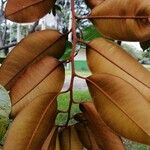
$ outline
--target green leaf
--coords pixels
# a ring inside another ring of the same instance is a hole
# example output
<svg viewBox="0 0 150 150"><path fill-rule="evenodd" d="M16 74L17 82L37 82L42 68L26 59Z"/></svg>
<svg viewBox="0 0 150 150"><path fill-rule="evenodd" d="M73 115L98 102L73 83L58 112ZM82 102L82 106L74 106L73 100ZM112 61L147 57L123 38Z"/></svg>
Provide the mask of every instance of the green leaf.
<svg viewBox="0 0 150 150"><path fill-rule="evenodd" d="M83 37L84 35L83 39L86 41L89 41L95 38L101 37L101 34L96 30L94 26L88 26L90 27L85 27L87 28L83 29Z"/></svg>
<svg viewBox="0 0 150 150"><path fill-rule="evenodd" d="M55 9L58 11L62 12L62 8L58 5L55 5Z"/></svg>
<svg viewBox="0 0 150 150"><path fill-rule="evenodd" d="M61 57L61 60L66 60L71 56L72 48L72 43L69 41L66 42L66 47L64 55Z"/></svg>

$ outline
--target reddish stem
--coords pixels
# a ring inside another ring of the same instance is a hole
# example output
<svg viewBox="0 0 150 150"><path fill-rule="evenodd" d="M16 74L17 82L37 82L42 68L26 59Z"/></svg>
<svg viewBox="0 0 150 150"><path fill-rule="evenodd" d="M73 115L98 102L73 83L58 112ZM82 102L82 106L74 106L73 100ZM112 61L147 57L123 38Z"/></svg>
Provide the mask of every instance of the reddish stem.
<svg viewBox="0 0 150 150"><path fill-rule="evenodd" d="M71 109L73 104L78 104L78 102L74 101L73 95L73 91L74 79L76 77L86 80L90 82L95 86L97 87L97 85L89 79L78 75L75 72L75 68L74 57L76 56L75 49L76 51L76 46L77 42L83 43L87 45L87 46L91 46L90 45L82 40L78 39L77 40L76 31L77 25L77 21L76 19L80 20L81 19L146 19L150 18L150 16L89 16L91 15L81 17L77 17L75 11L75 4L74 0L69 0L71 1L71 5L72 21L72 30L71 28L72 36L72 42L73 44L71 56L68 60L70 63L71 61L71 78L70 85L68 89L68 90L65 91L60 93L60 94L64 94L65 93L70 92L70 97L69 106L67 111L58 111L58 113L62 112L63 113L68 113L68 116L65 126L68 126L69 122L69 121L71 118ZM96 49L93 48L93 50L99 53ZM118 44L122 44L120 42L120 40ZM103 57L105 57L104 55Z"/></svg>
<svg viewBox="0 0 150 150"><path fill-rule="evenodd" d="M75 67L74 58L76 54L75 51L76 50L76 46L77 42L80 42L85 44L89 46L87 43L82 40L78 40L76 35L77 21L76 19L148 19L150 16L88 16L90 15L83 17L77 17L75 11L75 4L74 0L71 0L71 5L72 21L72 30L71 28L72 36L72 42L73 44L71 56L69 59L69 62L71 62L71 78L70 85L68 89L68 90L65 91L60 94L62 94L68 92L70 92L70 99L69 106L67 111L64 111L64 113L68 112L68 116L65 126L68 126L69 122L69 121L71 118L71 110L72 104L75 104L79 102L75 102L73 98L73 94L74 78L77 77L85 80L89 80L88 81L90 80L86 78L78 75L75 72ZM94 49L97 53L98 51ZM96 84L92 82L94 85Z"/></svg>
<svg viewBox="0 0 150 150"><path fill-rule="evenodd" d="M74 0L71 0L71 4L72 20L72 42L73 44L71 56L71 78L69 90L70 90L70 101L68 111L68 117L66 122L66 126L68 126L69 121L71 117L71 109L73 102L73 89L75 74L75 68L74 59L76 47L77 42L76 29L76 22L77 24L76 19L75 15L76 17L75 8L75 4Z"/></svg>

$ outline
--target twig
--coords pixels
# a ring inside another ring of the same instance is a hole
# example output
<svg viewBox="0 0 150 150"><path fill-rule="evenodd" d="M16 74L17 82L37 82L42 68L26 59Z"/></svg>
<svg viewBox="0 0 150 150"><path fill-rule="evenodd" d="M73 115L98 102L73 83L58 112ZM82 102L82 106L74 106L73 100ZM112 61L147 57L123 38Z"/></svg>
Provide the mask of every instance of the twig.
<svg viewBox="0 0 150 150"><path fill-rule="evenodd" d="M36 27L38 26L39 22L39 20L35 22L31 28L30 27L29 33L32 33L36 31Z"/></svg>
<svg viewBox="0 0 150 150"><path fill-rule="evenodd" d="M0 46L0 50L3 50L17 45L17 43L11 43L13 44L9 44L5 46L1 47Z"/></svg>

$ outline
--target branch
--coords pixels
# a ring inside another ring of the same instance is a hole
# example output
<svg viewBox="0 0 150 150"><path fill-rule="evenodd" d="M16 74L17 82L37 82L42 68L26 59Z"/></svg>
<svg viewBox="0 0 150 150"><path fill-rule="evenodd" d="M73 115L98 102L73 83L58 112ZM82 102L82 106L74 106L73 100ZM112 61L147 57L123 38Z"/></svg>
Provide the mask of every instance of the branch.
<svg viewBox="0 0 150 150"><path fill-rule="evenodd" d="M16 46L17 43L13 43L2 47L0 47L0 50L3 50L11 47Z"/></svg>
<svg viewBox="0 0 150 150"><path fill-rule="evenodd" d="M39 22L39 20L35 22L31 28L30 27L29 33L32 33L36 31L36 27L38 26Z"/></svg>
<svg viewBox="0 0 150 150"><path fill-rule="evenodd" d="M73 102L74 102L73 97L73 90L74 82L75 74L75 70L74 57L76 48L77 40L76 30L77 26L76 26L77 24L75 16L76 16L75 11L75 1L73 0L69 0L71 1L71 5L72 19L72 44L73 42L71 57L71 78L69 90L70 90L70 100L68 110L68 115L67 120L65 125L68 126L69 121L71 118L71 110Z"/></svg>

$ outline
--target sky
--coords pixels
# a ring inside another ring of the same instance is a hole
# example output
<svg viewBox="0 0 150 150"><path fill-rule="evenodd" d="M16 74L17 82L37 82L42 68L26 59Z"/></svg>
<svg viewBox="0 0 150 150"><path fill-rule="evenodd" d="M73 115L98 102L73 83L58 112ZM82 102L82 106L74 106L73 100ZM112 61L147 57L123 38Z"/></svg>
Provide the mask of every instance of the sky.
<svg viewBox="0 0 150 150"><path fill-rule="evenodd" d="M136 48L136 50L142 51L142 47L141 49L139 42L124 42L123 40L123 43L130 45Z"/></svg>
<svg viewBox="0 0 150 150"><path fill-rule="evenodd" d="M132 46L136 48L137 50L142 51L142 47L141 49L139 42L122 42L124 43Z"/></svg>

